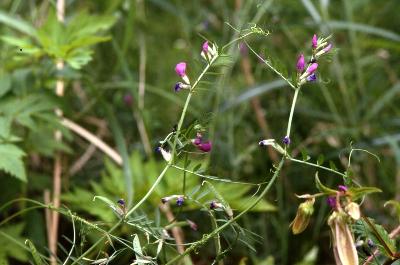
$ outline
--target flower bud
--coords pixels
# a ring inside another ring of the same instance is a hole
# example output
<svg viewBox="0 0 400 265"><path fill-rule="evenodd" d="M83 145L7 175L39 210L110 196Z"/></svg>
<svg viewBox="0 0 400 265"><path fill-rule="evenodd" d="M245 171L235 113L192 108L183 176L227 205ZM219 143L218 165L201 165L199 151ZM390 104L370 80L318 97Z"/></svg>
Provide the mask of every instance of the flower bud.
<svg viewBox="0 0 400 265"><path fill-rule="evenodd" d="M289 145L290 145L291 141L290 137L289 136L285 136L282 141L284 143L282 144Z"/></svg>
<svg viewBox="0 0 400 265"><path fill-rule="evenodd" d="M309 223L311 217L314 211L314 207L313 207L315 200L315 198L311 198L306 201L300 204L297 211L295 218L291 224L293 234L298 234L304 231L307 227Z"/></svg>
<svg viewBox="0 0 400 265"><path fill-rule="evenodd" d="M312 48L315 48L313 49L317 48L318 40L317 36L315 33L312 38Z"/></svg>
<svg viewBox="0 0 400 265"><path fill-rule="evenodd" d="M298 58L296 66L298 72L300 73L304 71L305 63L304 55L302 54L300 54L300 56Z"/></svg>
<svg viewBox="0 0 400 265"><path fill-rule="evenodd" d="M175 66L175 70L178 75L182 78L185 83L189 85L190 83L190 81L186 74L186 62L181 62L179 63Z"/></svg>
<svg viewBox="0 0 400 265"><path fill-rule="evenodd" d="M187 84L181 82L177 82L174 87L175 92L178 92L183 89L190 89L191 86Z"/></svg>
<svg viewBox="0 0 400 265"><path fill-rule="evenodd" d="M182 206L184 202L184 197L183 196L179 196L176 201L176 205L178 206Z"/></svg>
<svg viewBox="0 0 400 265"><path fill-rule="evenodd" d="M349 227L346 221L346 217L342 212L338 212L334 211L331 215L328 220L328 225L330 226L332 235L334 256L337 264L358 265L358 256L355 243Z"/></svg>
<svg viewBox="0 0 400 265"><path fill-rule="evenodd" d="M161 147L157 147L156 151L160 152L163 157L165 161L169 162L171 160L172 156L172 154L168 151L167 151Z"/></svg>
<svg viewBox="0 0 400 265"><path fill-rule="evenodd" d="M315 73L312 74L306 78L306 81L309 82L315 82L317 79L317 77Z"/></svg>
<svg viewBox="0 0 400 265"><path fill-rule="evenodd" d="M354 202L350 202L352 203L347 204L345 208L345 212L353 219L355 220L359 220L361 215L360 213L360 209L358 204Z"/></svg>

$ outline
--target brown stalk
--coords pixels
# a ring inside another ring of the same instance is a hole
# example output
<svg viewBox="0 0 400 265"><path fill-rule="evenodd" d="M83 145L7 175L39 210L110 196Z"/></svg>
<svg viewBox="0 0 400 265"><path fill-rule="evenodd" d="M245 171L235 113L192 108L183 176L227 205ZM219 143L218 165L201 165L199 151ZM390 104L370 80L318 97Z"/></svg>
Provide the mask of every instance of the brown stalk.
<svg viewBox="0 0 400 265"><path fill-rule="evenodd" d="M59 215L57 211L52 211L47 221L48 233L48 242L50 253L50 265L57 265L57 243L58 237L59 219ZM56 152L54 161L53 180L53 204L56 209L60 206L61 185L62 163L62 156L60 152ZM64 23L65 1L63 0L57 0L57 18L60 23ZM63 78L58 78L56 85L56 95L60 97L64 95L65 84ZM64 67L64 62L61 60L59 60L56 65L57 70L61 71ZM55 131L55 139L58 141L62 141L62 136L60 131ZM55 111L58 116L62 117L63 114L61 110L57 108Z"/></svg>
<svg viewBox="0 0 400 265"><path fill-rule="evenodd" d="M184 253L185 249L183 243L184 245L184 237L183 232L181 228L177 226L175 226L171 228L171 230L172 234L175 239L178 252L180 254ZM170 222L171 223L175 221L175 218L168 204L160 204L160 206L159 206L161 210L165 215L169 223Z"/></svg>

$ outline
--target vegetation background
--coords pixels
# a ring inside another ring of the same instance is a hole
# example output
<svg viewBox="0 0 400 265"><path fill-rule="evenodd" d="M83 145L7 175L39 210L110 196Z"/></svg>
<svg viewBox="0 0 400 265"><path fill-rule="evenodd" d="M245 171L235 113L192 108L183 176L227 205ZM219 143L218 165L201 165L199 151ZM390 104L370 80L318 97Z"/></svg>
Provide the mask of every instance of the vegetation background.
<svg viewBox="0 0 400 265"><path fill-rule="evenodd" d="M190 76L201 70L200 48L205 38L221 46L237 38L237 34L227 23L238 29L248 28L255 24L271 33L268 37L251 37L248 42L263 58L274 58L294 76L297 54L309 51L312 34L332 35L333 45L339 51L320 70L319 82L305 86L302 90L294 118L292 140L295 154L307 153L314 161L346 170L350 146L366 149L380 157L380 162L366 153L356 153L351 161L353 177L366 186L376 186L384 191L369 197L362 204L363 212L373 217L390 231L400 222L390 207L382 207L387 200L400 200L400 63L400 22L398 15L400 4L398 0L318 0L256 0L216 1L149 0L81 1L69 0L65 2L65 27L56 18L56 1L1 0L0 8L0 206L0 264L30 264L31 257L24 244L25 239L30 239L41 253L48 256L49 230L43 208L33 208L29 202L15 199L26 198L42 202L53 197L54 161L60 158L58 165L61 170L61 204L84 219L107 225L117 219L110 209L99 201L92 202L96 194L115 200L133 195L133 202L141 199L161 170L165 161L154 150L177 123L186 96L184 91L175 94L173 87L176 81L175 64L180 61L188 61ZM206 127L207 137L214 143L211 154L193 157L192 165L199 164L205 173L234 181L261 183L268 177L274 161L274 153L258 147L259 140L268 138L283 139L293 91L252 54L235 44L228 51L229 59L195 94L184 127L199 123ZM310 227L301 235L293 237L288 227L296 212L299 201L294 194L315 193L314 179L315 169L293 164L286 166L276 186L255 210L241 219L240 224L250 232L236 243L224 260L225 264L332 264L329 229L326 224L328 209L324 200L318 201ZM138 217L154 221L158 227L169 223L159 207L160 198L181 191L182 172L172 170L139 212ZM171 207L178 220L190 219L199 225L198 232L183 226L185 239L190 242L201 238L202 234L212 229L212 225L203 221L205 215L194 206L187 205L183 208ZM249 200L257 187L215 182L216 186L237 211ZM60 216L58 234L60 261L66 257L73 237L72 222L67 214ZM100 236L87 228L78 228L77 257ZM195 264L210 264L214 256L214 246L210 243L191 256ZM100 138L120 154L124 163L111 159L92 144ZM327 185L335 186L343 180L332 174L320 172L320 177ZM129 264L135 257L127 251L115 260L113 264ZM89 141L70 125L77 125L96 136ZM98 258L112 253L112 247L105 244L97 249ZM136 230L124 227L114 233L128 239ZM66 88L62 97L55 94L56 81L61 79ZM202 182L202 178L188 177L188 189ZM227 229L223 234L225 247L235 233ZM52 136L57 129L63 135L61 143ZM60 118L53 111L60 108L67 121ZM59 58L65 62L64 68L56 67Z"/></svg>

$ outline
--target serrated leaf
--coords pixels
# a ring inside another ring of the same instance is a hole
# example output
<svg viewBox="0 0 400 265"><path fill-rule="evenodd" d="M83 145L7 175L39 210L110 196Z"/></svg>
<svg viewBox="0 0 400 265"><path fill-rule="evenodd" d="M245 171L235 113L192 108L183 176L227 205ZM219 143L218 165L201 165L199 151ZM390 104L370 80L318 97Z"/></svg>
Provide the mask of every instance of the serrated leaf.
<svg viewBox="0 0 400 265"><path fill-rule="evenodd" d="M348 193L352 198L353 201L358 199L362 197L367 194L381 192L383 191L378 188L374 187L352 187L348 189Z"/></svg>
<svg viewBox="0 0 400 265"><path fill-rule="evenodd" d="M333 195L337 194L337 191L328 187L324 186L319 179L318 174L318 172L316 172L315 179L316 188L321 192L327 195Z"/></svg>
<svg viewBox="0 0 400 265"><path fill-rule="evenodd" d="M18 146L11 144L3 144L1 145L0 146L0 169L22 181L27 182L25 167L22 159L25 154Z"/></svg>
<svg viewBox="0 0 400 265"><path fill-rule="evenodd" d="M362 232L363 235L364 233L365 238L369 238L373 241L375 245L377 245L380 252L384 254L388 257L391 257L393 253L396 253L396 249L395 240L391 239L387 231L380 225L376 224L372 218L368 218L368 220L363 219L361 222L361 226L359 222L358 223L358 228L357 230Z"/></svg>

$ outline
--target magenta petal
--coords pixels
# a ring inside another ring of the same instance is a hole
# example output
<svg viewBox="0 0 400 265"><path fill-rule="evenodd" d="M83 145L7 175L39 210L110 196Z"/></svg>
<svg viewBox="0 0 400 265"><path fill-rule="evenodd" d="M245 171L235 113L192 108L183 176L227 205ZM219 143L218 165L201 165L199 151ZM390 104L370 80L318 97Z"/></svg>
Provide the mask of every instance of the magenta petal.
<svg viewBox="0 0 400 265"><path fill-rule="evenodd" d="M182 77L186 75L186 64L185 62L181 62L177 64L175 68L176 73L180 76Z"/></svg>
<svg viewBox="0 0 400 265"><path fill-rule="evenodd" d="M330 43L322 50L326 53L329 52L332 48L333 45Z"/></svg>
<svg viewBox="0 0 400 265"><path fill-rule="evenodd" d="M307 70L307 73L311 74L315 72L316 71L318 67L318 63L314 63L310 65Z"/></svg>
<svg viewBox="0 0 400 265"><path fill-rule="evenodd" d="M302 53L298 58L298 59L296 67L298 71L298 72L302 72L304 70L305 62L304 56Z"/></svg>
<svg viewBox="0 0 400 265"><path fill-rule="evenodd" d="M314 34L312 40L312 48L317 48L317 45L318 39L316 34Z"/></svg>
<svg viewBox="0 0 400 265"><path fill-rule="evenodd" d="M212 145L210 141L208 141L203 143L202 143L197 146L199 150L204 151L202 152L207 152L211 151L212 147Z"/></svg>
<svg viewBox="0 0 400 265"><path fill-rule="evenodd" d="M205 41L202 46L202 50L204 53L208 53L208 50L209 46L208 41Z"/></svg>

